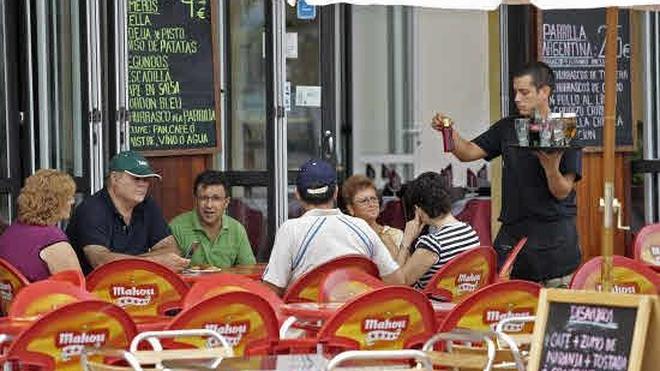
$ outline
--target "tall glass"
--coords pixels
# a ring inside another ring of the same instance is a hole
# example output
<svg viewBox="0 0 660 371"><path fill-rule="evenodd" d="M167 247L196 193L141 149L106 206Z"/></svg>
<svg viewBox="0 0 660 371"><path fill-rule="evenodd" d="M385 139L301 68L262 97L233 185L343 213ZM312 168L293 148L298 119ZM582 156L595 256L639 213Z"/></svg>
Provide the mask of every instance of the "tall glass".
<svg viewBox="0 0 660 371"><path fill-rule="evenodd" d="M577 119L575 113L565 113L562 118L565 141L565 145L570 145L571 140L576 136L577 130Z"/></svg>
<svg viewBox="0 0 660 371"><path fill-rule="evenodd" d="M529 124L530 118L516 118L514 122L515 124L515 129L519 146L529 146Z"/></svg>
<svg viewBox="0 0 660 371"><path fill-rule="evenodd" d="M561 118L562 114L552 113L551 112L549 120L549 124L551 131L552 136L551 137L551 146L556 147L561 147L565 146L564 126Z"/></svg>

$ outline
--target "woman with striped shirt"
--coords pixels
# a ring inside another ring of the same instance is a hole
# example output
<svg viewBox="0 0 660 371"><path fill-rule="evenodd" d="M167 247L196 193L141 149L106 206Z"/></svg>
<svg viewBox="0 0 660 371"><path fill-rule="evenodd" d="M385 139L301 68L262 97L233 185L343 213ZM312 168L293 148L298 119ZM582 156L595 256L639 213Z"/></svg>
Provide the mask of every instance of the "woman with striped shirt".
<svg viewBox="0 0 660 371"><path fill-rule="evenodd" d="M472 248L479 246L479 239L476 233L470 225L457 220L451 213L451 201L448 189L444 186L440 175L433 172L426 172L417 177L410 185L406 193L406 200L414 206L415 213L414 218L406 224L401 248L396 251L392 248L390 252L401 267L405 277L406 284L411 285L417 289L423 289L434 274L443 266L457 255ZM428 226L428 233L420 237L424 226ZM411 250L411 245L417 238L417 242Z"/></svg>

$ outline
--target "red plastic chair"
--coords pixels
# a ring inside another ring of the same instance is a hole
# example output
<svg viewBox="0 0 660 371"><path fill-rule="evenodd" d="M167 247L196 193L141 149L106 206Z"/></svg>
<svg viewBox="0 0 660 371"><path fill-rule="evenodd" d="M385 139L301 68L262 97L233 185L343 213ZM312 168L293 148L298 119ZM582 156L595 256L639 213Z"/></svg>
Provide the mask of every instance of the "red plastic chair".
<svg viewBox="0 0 660 371"><path fill-rule="evenodd" d="M7 315L10 305L15 296L21 289L29 284L29 280L16 268L11 264L5 260L0 258L0 315L5 316Z"/></svg>
<svg viewBox="0 0 660 371"><path fill-rule="evenodd" d="M402 286L389 286L363 294L353 299L342 306L333 317L328 320L319 331L317 337L313 339L292 339L280 340L277 351L281 353L290 349L303 350L304 346L308 347L307 352L313 352L318 344L322 344L325 350L331 354L346 350L384 350L405 349L419 347L435 333L436 322L433 309L429 301L423 294L411 288Z"/></svg>
<svg viewBox="0 0 660 371"><path fill-rule="evenodd" d="M646 264L657 272L660 272L660 223L643 226L637 234L633 242L634 259L642 262Z"/></svg>
<svg viewBox="0 0 660 371"><path fill-rule="evenodd" d="M641 262L620 256L613 256L613 266L612 270L613 286L613 291L623 293L657 295L660 291L660 276L654 271ZM603 258L599 256L591 259L580 267L574 275L570 285L571 289L601 290L601 267L603 262Z"/></svg>
<svg viewBox="0 0 660 371"><path fill-rule="evenodd" d="M334 271L326 275L321 282L319 289L319 302L345 302L356 296L375 289L385 287L385 284L379 279L362 271L350 268L345 268Z"/></svg>
<svg viewBox="0 0 660 371"><path fill-rule="evenodd" d="M438 328L438 332L448 332L458 328L480 331L494 331L496 323L505 318L520 316L533 316L536 312L541 286L533 282L518 280L512 280L496 283L482 288L462 300L444 319ZM516 326L510 326L504 330L508 332L532 333L533 328L532 324Z"/></svg>
<svg viewBox="0 0 660 371"><path fill-rule="evenodd" d="M10 318L28 318L42 315L65 305L75 302L86 300L93 300L98 299L93 295L85 290L66 282L44 280L30 284L21 290L16 296L10 307L8 314Z"/></svg>
<svg viewBox="0 0 660 371"><path fill-rule="evenodd" d="M261 283L240 275L225 273L220 273L208 276L201 279L190 288L183 301L183 308L186 309L191 307L202 301L215 296L229 292L241 291L254 293L267 300L275 310L277 316L280 321L284 320L279 311L280 307L283 303L282 299L270 289Z"/></svg>
<svg viewBox="0 0 660 371"><path fill-rule="evenodd" d="M322 280L328 273L341 268L353 268L357 269L375 277L379 277L379 272L377 267L371 260L364 256L360 255L347 255L333 259L322 264L304 274L289 286L283 298L285 303L298 302L314 302L318 300L319 294L319 287Z"/></svg>
<svg viewBox="0 0 660 371"><path fill-rule="evenodd" d="M189 288L180 276L166 267L151 261L140 259L122 259L105 264L97 268L87 276L87 290L102 300L116 304L124 309L136 323L139 331L160 330L170 322L171 318L165 315L169 312L181 309L182 301Z"/></svg>
<svg viewBox="0 0 660 371"><path fill-rule="evenodd" d="M107 347L121 349L127 349L136 332L135 326L128 315L120 307L98 300L88 300L69 304L48 313L38 320L14 340L7 353L2 358L3 362L19 362L21 369L28 369L27 365L48 370L80 370L80 355L84 347ZM103 358L92 356L95 361L104 362Z"/></svg>
<svg viewBox="0 0 660 371"><path fill-rule="evenodd" d="M85 277L81 271L77 270L66 270L55 273L47 279L53 281L67 282L73 285L82 289L86 289L86 281Z"/></svg>
<svg viewBox="0 0 660 371"><path fill-rule="evenodd" d="M243 291L235 291L218 295L201 301L179 313L166 328L166 330L195 329L201 328L214 330L226 338L232 347L235 356L262 354L267 354L279 338L279 324L275 313L269 302L257 294ZM181 348L202 348L215 345L206 343L212 340L199 337L179 337L170 342L163 341L168 347Z"/></svg>
<svg viewBox="0 0 660 371"><path fill-rule="evenodd" d="M527 237L523 237L516 245L507 258L504 263L499 272L497 279L499 281L506 281L510 279L510 276L516 259L521 250L525 247L527 241Z"/></svg>
<svg viewBox="0 0 660 371"><path fill-rule="evenodd" d="M492 247L485 246L481 246L461 253L451 260L435 273L422 292L431 298L454 302L458 302L464 297L474 292L480 288L493 283L495 279L496 269L496 253Z"/></svg>

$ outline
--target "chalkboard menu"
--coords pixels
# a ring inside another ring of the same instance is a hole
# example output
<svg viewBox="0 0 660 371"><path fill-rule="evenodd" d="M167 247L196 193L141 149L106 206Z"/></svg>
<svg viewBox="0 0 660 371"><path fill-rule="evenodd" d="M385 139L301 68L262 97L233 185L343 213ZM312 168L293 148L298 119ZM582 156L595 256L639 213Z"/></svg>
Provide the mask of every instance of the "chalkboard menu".
<svg viewBox="0 0 660 371"><path fill-rule="evenodd" d="M541 40L539 47L541 57L556 73L556 87L550 102L552 112L575 112L578 119L578 130L574 143L594 150L603 147L605 52L606 24L605 9L590 9L586 10L555 10L542 12L539 33ZM617 87L616 146L618 150L633 150L635 144L634 137L635 133L631 110L631 65L630 24L628 10L620 10L619 17L617 48Z"/></svg>
<svg viewBox="0 0 660 371"><path fill-rule="evenodd" d="M650 301L642 296L593 292L584 292L564 290L542 290L538 314L538 320L535 324L533 348L530 369L540 371L635 370L641 365L643 342L648 328Z"/></svg>
<svg viewBox="0 0 660 371"><path fill-rule="evenodd" d="M130 117L130 146L132 150L142 151L152 155L175 153L179 154L208 152L218 150L218 138L214 67L213 27L211 17L211 0L129 0L127 20L128 64L128 90Z"/></svg>

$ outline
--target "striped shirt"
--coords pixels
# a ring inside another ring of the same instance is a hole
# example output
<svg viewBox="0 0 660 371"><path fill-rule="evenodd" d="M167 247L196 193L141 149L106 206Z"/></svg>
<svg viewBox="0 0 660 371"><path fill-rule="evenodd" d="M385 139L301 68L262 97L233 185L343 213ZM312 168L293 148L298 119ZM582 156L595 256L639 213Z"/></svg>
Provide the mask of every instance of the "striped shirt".
<svg viewBox="0 0 660 371"><path fill-rule="evenodd" d="M436 272L457 255L463 252L480 245L478 236L471 226L462 222L458 222L444 225L434 232L421 236L415 246L415 250L420 249L425 249L436 254L438 258L435 263L431 266L427 272L423 274L413 286L415 288L419 290L423 289Z"/></svg>

